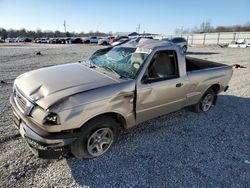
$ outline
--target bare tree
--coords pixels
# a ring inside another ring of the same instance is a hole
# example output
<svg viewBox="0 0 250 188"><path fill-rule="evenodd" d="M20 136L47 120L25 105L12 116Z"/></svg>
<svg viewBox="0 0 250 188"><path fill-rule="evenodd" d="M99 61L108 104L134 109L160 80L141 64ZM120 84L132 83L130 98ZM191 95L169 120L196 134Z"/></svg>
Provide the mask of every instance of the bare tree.
<svg viewBox="0 0 250 188"><path fill-rule="evenodd" d="M4 28L0 28L0 37L3 39L7 38L8 34L6 30Z"/></svg>
<svg viewBox="0 0 250 188"><path fill-rule="evenodd" d="M209 32L213 32L214 29L213 28L211 25L211 22L209 21L205 21L207 22L202 22L200 26L200 32L202 33Z"/></svg>
<svg viewBox="0 0 250 188"><path fill-rule="evenodd" d="M181 29L180 28L176 28L174 31L175 34L181 34Z"/></svg>

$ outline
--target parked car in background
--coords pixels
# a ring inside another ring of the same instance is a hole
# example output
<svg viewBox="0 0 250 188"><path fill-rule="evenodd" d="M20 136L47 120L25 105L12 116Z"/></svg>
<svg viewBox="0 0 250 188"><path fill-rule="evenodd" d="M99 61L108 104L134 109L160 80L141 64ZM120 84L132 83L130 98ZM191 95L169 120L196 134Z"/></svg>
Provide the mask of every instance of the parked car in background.
<svg viewBox="0 0 250 188"><path fill-rule="evenodd" d="M6 38L5 41L7 43L11 43L15 42L15 38Z"/></svg>
<svg viewBox="0 0 250 188"><path fill-rule="evenodd" d="M46 38L41 38L40 43L49 43L49 38L45 37Z"/></svg>
<svg viewBox="0 0 250 188"><path fill-rule="evenodd" d="M248 43L247 43L246 39L237 39L236 41L232 41L231 43L227 45L227 47L232 48L245 48L250 47L250 44Z"/></svg>
<svg viewBox="0 0 250 188"><path fill-rule="evenodd" d="M71 38L71 43L74 44L79 44L83 43L83 42L82 38L76 37L78 38Z"/></svg>
<svg viewBox="0 0 250 188"><path fill-rule="evenodd" d="M85 44L92 43L98 43L98 40L102 38L100 37L87 37L89 38L84 38L83 41L83 43L87 43Z"/></svg>
<svg viewBox="0 0 250 188"><path fill-rule="evenodd" d="M40 39L41 38L35 38L33 41L33 43L39 43Z"/></svg>
<svg viewBox="0 0 250 188"><path fill-rule="evenodd" d="M186 54L188 47L188 43L186 39L182 37L175 37L170 39L166 38L162 39L164 41L168 41L174 43L182 48L182 49Z"/></svg>
<svg viewBox="0 0 250 188"><path fill-rule="evenodd" d="M49 43L50 41L48 37L45 37L41 38L36 38L34 41L34 42L39 43Z"/></svg>
<svg viewBox="0 0 250 188"><path fill-rule="evenodd" d="M32 39L27 37L17 37L15 40L15 42L32 42Z"/></svg>
<svg viewBox="0 0 250 188"><path fill-rule="evenodd" d="M0 43L5 43L5 40L0 38Z"/></svg>
<svg viewBox="0 0 250 188"><path fill-rule="evenodd" d="M19 42L32 42L32 39L27 37L22 37L24 38L20 38Z"/></svg>
<svg viewBox="0 0 250 188"><path fill-rule="evenodd" d="M16 37L15 40L15 42L20 42L21 37Z"/></svg>
<svg viewBox="0 0 250 188"><path fill-rule="evenodd" d="M105 37L98 40L98 44L101 45L109 45L111 40L115 38L116 37L109 36L111 37Z"/></svg>
<svg viewBox="0 0 250 188"><path fill-rule="evenodd" d="M110 44L111 44L119 40L124 39L129 39L129 37L127 36L118 36L116 37L111 39L109 43Z"/></svg>
<svg viewBox="0 0 250 188"><path fill-rule="evenodd" d="M62 44L70 44L71 42L71 38L67 37L69 38L59 38L59 43Z"/></svg>
<svg viewBox="0 0 250 188"><path fill-rule="evenodd" d="M50 38L49 41L50 44L59 44L60 43L59 38Z"/></svg>

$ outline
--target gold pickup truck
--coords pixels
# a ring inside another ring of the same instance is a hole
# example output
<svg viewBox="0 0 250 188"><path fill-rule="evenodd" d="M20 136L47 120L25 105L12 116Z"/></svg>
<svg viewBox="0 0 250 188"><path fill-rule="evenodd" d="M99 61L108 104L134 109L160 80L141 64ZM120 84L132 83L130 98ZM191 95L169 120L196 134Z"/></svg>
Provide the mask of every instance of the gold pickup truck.
<svg viewBox="0 0 250 188"><path fill-rule="evenodd" d="M207 112L215 104L219 93L228 89L228 84L232 76L232 67L223 64L187 57L179 47L170 42L147 39L134 39L120 45L103 49L97 51L86 61L78 63L67 64L43 68L22 74L14 81L13 92L10 98L10 102L13 108L14 123L32 150L40 157L44 157L63 148L68 148L78 158L91 158L99 156L107 152L117 140L120 130L130 128L141 122L190 106L197 112Z"/></svg>

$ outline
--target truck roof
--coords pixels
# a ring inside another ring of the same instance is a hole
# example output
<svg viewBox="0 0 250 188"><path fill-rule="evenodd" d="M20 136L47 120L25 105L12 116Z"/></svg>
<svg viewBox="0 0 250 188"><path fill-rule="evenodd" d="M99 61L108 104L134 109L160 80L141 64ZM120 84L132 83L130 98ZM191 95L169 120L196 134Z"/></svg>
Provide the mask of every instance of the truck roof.
<svg viewBox="0 0 250 188"><path fill-rule="evenodd" d="M163 47L173 47L174 49L175 44L172 43L167 41L162 41L153 39L143 38L135 38L137 39L132 39L129 41L123 44L119 45L119 47L138 48L137 49L152 50L156 48Z"/></svg>

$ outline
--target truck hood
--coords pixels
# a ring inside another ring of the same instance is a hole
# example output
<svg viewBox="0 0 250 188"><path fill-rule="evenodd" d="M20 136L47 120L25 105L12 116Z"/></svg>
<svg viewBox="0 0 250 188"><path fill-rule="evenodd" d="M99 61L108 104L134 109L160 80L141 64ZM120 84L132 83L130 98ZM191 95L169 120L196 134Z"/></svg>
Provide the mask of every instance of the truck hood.
<svg viewBox="0 0 250 188"><path fill-rule="evenodd" d="M26 97L30 100L36 103L43 108L46 109L54 103L62 98L69 96L73 94L85 91L104 86L116 83L119 81L88 67L79 63L74 63L72 64L67 64L49 67L36 70L25 73L19 76L15 81L15 87Z"/></svg>

